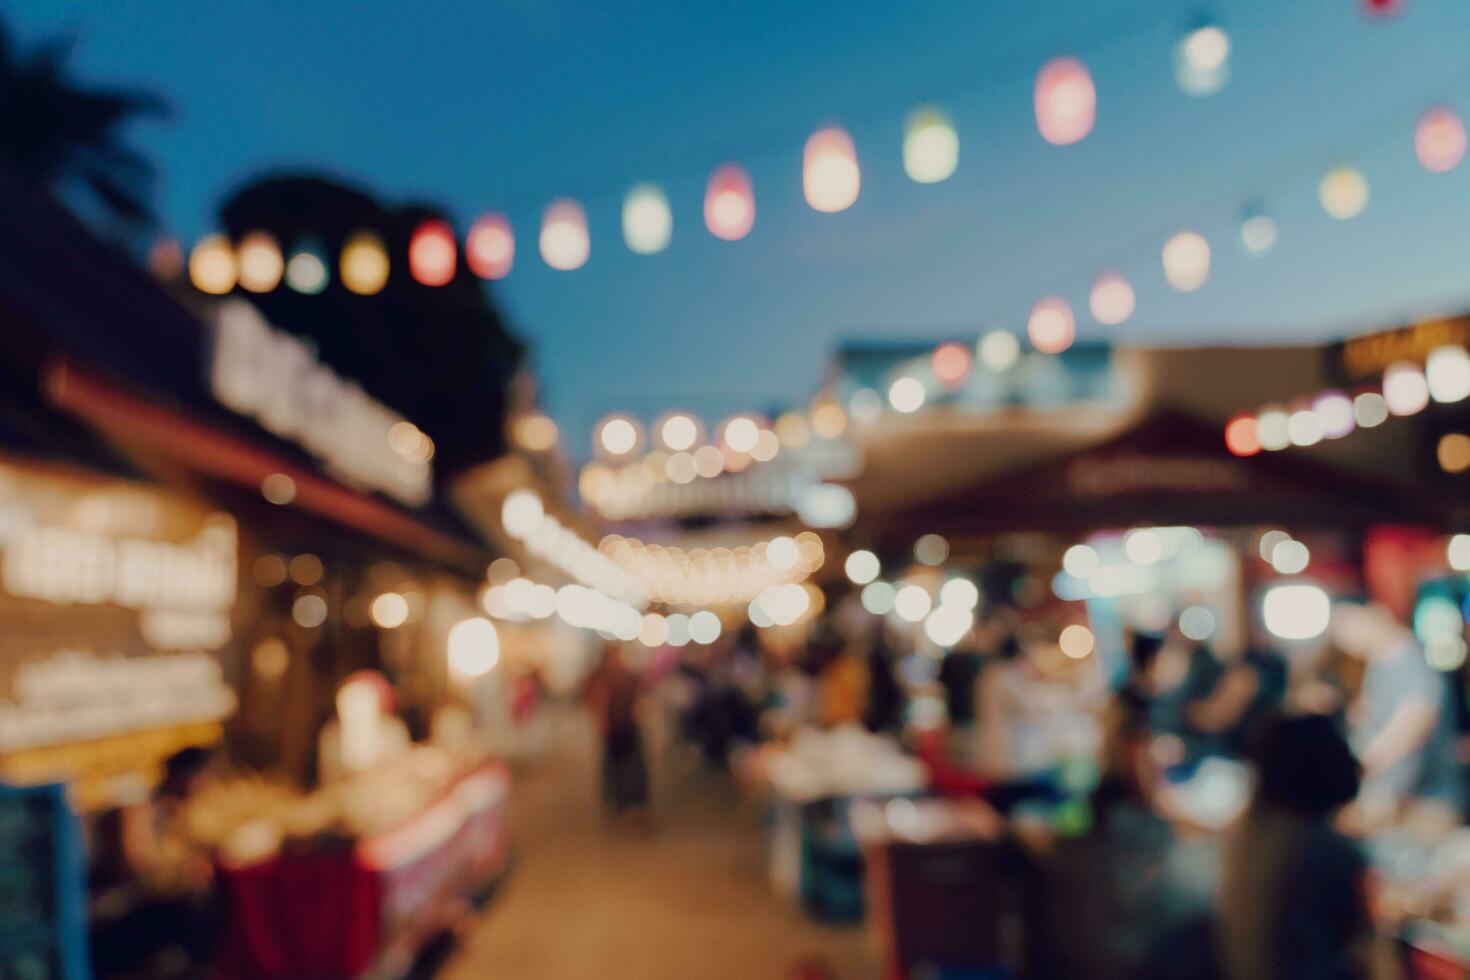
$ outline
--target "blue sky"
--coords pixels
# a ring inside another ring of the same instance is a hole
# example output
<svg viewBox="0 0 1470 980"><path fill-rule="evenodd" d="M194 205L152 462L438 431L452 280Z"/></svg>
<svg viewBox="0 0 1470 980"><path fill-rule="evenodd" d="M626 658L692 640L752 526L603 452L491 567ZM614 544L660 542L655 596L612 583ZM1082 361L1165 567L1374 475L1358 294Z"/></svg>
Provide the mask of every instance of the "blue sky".
<svg viewBox="0 0 1470 980"><path fill-rule="evenodd" d="M834 345L842 337L971 337L988 325L1020 329L1038 297L1059 291L1081 312L1096 272L1118 267L1134 281L1139 310L1125 326L1104 329L1079 312L1081 336L1183 343L1322 339L1470 305L1470 162L1445 176L1425 173L1413 158L1412 127L1422 108L1446 102L1470 118L1470 5L1460 0L1412 0L1398 19L1367 21L1352 0L1276 3L1259 0L1032 0L1009 4L750 0L737 4L555 0L448 3L10 0L3 14L23 40L70 28L80 35L74 62L83 78L147 84L175 104L175 119L138 128L137 141L162 168L161 209L167 228L187 241L210 229L216 203L229 188L263 169L296 166L335 171L391 196L445 205L463 229L482 210L507 211L519 232L517 268L495 293L533 349L547 404L582 453L595 418L622 409L647 417L677 405L709 415L800 402L811 392ZM1058 149L1042 142L1032 120L1031 82L1046 57L1064 52L1087 60L1099 92L1098 126L1082 144ZM818 215L801 200L800 157L805 135L827 122L849 128L863 168L862 197L847 213ZM921 187L903 176L900 153L904 112L921 101L945 106L961 135L960 170L946 183ZM1232 81L1216 96L1189 98L1173 84L1171 45L1202 9L1221 22L1233 37ZM751 169L757 196L756 228L744 242L721 243L703 229L699 204L709 170L731 158ZM585 202L593 240L590 264L573 274L550 271L535 254L534 233L544 204L565 194ZM644 179L664 184L675 208L674 244L660 256L635 256L620 242L621 194ZM1157 253L1169 231L1194 226L1215 245L1213 278L1199 293L1175 295L1164 282ZM1315 203L1319 175L1340 160L1358 163L1371 181L1372 203L1358 220L1337 223ZM1282 227L1277 248L1261 260L1244 256L1233 237L1242 206L1264 205Z"/></svg>

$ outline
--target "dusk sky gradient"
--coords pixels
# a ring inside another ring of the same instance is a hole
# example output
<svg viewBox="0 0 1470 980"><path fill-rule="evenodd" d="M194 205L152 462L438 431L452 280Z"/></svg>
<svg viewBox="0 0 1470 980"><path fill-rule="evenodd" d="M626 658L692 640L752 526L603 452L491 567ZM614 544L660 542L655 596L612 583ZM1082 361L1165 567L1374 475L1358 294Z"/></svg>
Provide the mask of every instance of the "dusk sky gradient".
<svg viewBox="0 0 1470 980"><path fill-rule="evenodd" d="M1470 309L1470 164L1433 176L1415 162L1412 129L1423 109L1445 103L1470 116L1470 2L1409 0L1402 16L1379 22L1363 17L1355 0L1270 3L1259 0L1039 0L934 4L906 2L591 3L585 0L414 3L12 0L2 14L23 42L72 29L79 35L74 64L83 80L146 85L174 104L173 120L139 125L135 141L160 165L163 227L188 243L212 228L218 201L235 185L267 169L325 169L391 198L445 206L462 232L481 211L505 210L518 231L517 266L494 293L532 349L546 404L583 455L593 420L614 409L649 417L675 406L717 415L805 403L842 338L971 338L990 325L1024 332L1025 313L1042 294L1061 292L1078 309L1080 337L1191 343L1329 339L1429 314ZM1075 147L1051 147L1038 136L1031 107L1034 73L1054 54L1079 56L1090 66L1100 101L1095 132ZM862 196L849 212L819 215L802 201L801 150L807 134L828 122L848 128L862 164ZM945 107L961 135L960 169L948 182L924 187L904 177L900 153L905 112L924 101ZM1218 95L1186 97L1173 82L1172 44L1202 11L1219 20L1233 39L1231 82ZM748 166L756 188L757 223L745 241L723 243L704 230L700 205L708 172L729 159ZM542 207L564 194L584 202L593 234L590 264L570 274L547 269L534 247ZM674 243L659 256L637 256L623 246L618 215L626 188L648 179L665 186L674 207ZM1181 226L1202 231L1214 246L1213 277L1199 293L1177 295L1163 281L1158 248ZM1317 203L1317 180L1336 162L1355 162L1371 181L1371 205L1355 221L1333 221ZM1103 328L1085 316L1087 288L1098 272L1116 268L1133 280L1139 311L1123 327ZM1237 243L1239 214L1254 202L1276 217L1281 240L1266 258L1249 258Z"/></svg>

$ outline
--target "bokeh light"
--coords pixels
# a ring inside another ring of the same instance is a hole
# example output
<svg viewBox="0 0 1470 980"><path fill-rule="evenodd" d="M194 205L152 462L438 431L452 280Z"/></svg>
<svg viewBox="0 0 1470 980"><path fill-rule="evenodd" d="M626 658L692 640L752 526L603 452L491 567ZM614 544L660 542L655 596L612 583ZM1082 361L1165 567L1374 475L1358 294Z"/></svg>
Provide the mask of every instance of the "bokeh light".
<svg viewBox="0 0 1470 980"><path fill-rule="evenodd" d="M667 196L659 186L651 183L644 183L631 188L624 200L622 210L623 235L628 248L636 254L645 255L655 254L665 249L671 242L673 226L673 217Z"/></svg>
<svg viewBox="0 0 1470 980"><path fill-rule="evenodd" d="M852 583L858 585L866 585L875 580L881 571L881 564L876 554L869 550L859 549L850 553L844 563L845 574Z"/></svg>
<svg viewBox="0 0 1470 980"><path fill-rule="evenodd" d="M1084 139L1092 130L1096 116L1096 93L1092 78L1085 64L1073 57L1057 57L1048 62L1037 75L1034 91L1034 104L1038 129L1043 139L1054 145L1069 145Z"/></svg>
<svg viewBox="0 0 1470 980"><path fill-rule="evenodd" d="M551 202L545 210L539 240L541 255L548 266L559 271L571 271L581 268L588 260L590 253L590 239L585 212L578 202L568 197Z"/></svg>
<svg viewBox="0 0 1470 980"><path fill-rule="evenodd" d="M936 379L945 387L951 389L958 387L968 376L971 370L972 360L969 348L965 345L955 342L946 342L936 347L930 356L930 367Z"/></svg>
<svg viewBox="0 0 1470 980"><path fill-rule="evenodd" d="M807 202L814 210L830 213L847 209L857 200L860 188L860 171L852 139L843 129L832 127L819 130L811 135L806 142L803 157L803 188Z"/></svg>
<svg viewBox="0 0 1470 980"><path fill-rule="evenodd" d="M1427 407L1430 398L1427 380L1420 368L1412 362L1403 361L1390 364L1383 375L1383 396L1389 413L1395 416L1407 416L1415 414Z"/></svg>
<svg viewBox="0 0 1470 980"><path fill-rule="evenodd" d="M1192 231L1181 231L1172 236L1163 246L1162 259L1164 274L1171 287L1180 292L1189 292L1197 290L1205 284L1209 277L1211 265L1211 251L1208 241L1199 233Z"/></svg>
<svg viewBox="0 0 1470 980"><path fill-rule="evenodd" d="M752 185L748 172L742 167L734 163L722 165L714 171L707 186L704 204L704 216L707 228L715 237L728 241L742 240L752 230L756 214L756 208Z"/></svg>
<svg viewBox="0 0 1470 980"><path fill-rule="evenodd" d="M1356 427L1353 402L1346 393L1335 389L1330 389L1320 393L1312 402L1312 409L1317 418L1318 425L1323 436L1328 439L1340 439L1352 433Z"/></svg>
<svg viewBox="0 0 1470 980"><path fill-rule="evenodd" d="M1388 419L1389 413L1386 400L1381 393L1374 391L1359 392L1354 398L1353 403L1354 419L1359 428L1371 428L1381 424Z"/></svg>
<svg viewBox="0 0 1470 980"><path fill-rule="evenodd" d="M1280 639L1291 640L1309 640L1321 635L1328 627L1331 616L1330 596L1321 588L1310 584L1285 584L1272 587L1264 595L1262 601L1262 621L1269 632Z"/></svg>
<svg viewBox="0 0 1470 980"><path fill-rule="evenodd" d="M1457 114L1451 109L1440 106L1426 111L1417 122L1414 135L1415 151L1421 165L1431 173L1444 173L1456 168L1465 157L1467 146L1467 136L1465 126Z"/></svg>
<svg viewBox="0 0 1470 980"><path fill-rule="evenodd" d="M954 173L957 167L959 152L959 138L949 118L936 107L925 106L914 109L906 118L903 148L904 171L915 182L927 184L944 181Z"/></svg>
<svg viewBox="0 0 1470 980"><path fill-rule="evenodd" d="M603 420L598 427L596 442L598 449L611 456L625 456L633 452L642 440L638 425L630 418L623 416L612 416Z"/></svg>
<svg viewBox="0 0 1470 980"><path fill-rule="evenodd" d="M1034 349L1045 353L1059 353L1071 347L1075 338L1075 321L1071 306L1061 296L1049 296L1038 301L1032 310L1028 320L1028 336Z"/></svg>
<svg viewBox="0 0 1470 980"><path fill-rule="evenodd" d="M1134 313L1136 302L1135 293L1130 283L1121 273L1109 272L1101 275L1094 283L1089 296L1089 310L1098 322L1105 325L1115 325L1123 323Z"/></svg>
<svg viewBox="0 0 1470 980"><path fill-rule="evenodd" d="M1435 348L1427 355L1424 373L1430 397L1436 402L1444 404L1456 403L1470 397L1470 352L1463 347L1451 344Z"/></svg>
<svg viewBox="0 0 1470 980"><path fill-rule="evenodd" d="M917 411L924 406L926 395L924 385L919 380L910 376L904 376L893 381L888 390L888 401L894 410L903 414L909 414Z"/></svg>
<svg viewBox="0 0 1470 980"><path fill-rule="evenodd" d="M339 275L344 286L353 293L365 296L374 295L383 289L388 279L390 263L381 238L375 233L368 231L360 231L349 237L344 244L339 257Z"/></svg>
<svg viewBox="0 0 1470 980"><path fill-rule="evenodd" d="M1332 217L1339 220L1350 220L1363 212L1369 201L1369 185L1363 174L1353 167L1341 166L1332 169L1324 176L1319 186L1319 199L1322 207Z"/></svg>
<svg viewBox="0 0 1470 980"><path fill-rule="evenodd" d="M992 330L984 335L977 344L977 352L981 363L989 370L996 373L1005 372L1015 365L1019 358L1021 349L1019 341L1014 334L1004 330Z"/></svg>
<svg viewBox="0 0 1470 980"><path fill-rule="evenodd" d="M229 293L236 285L238 270L237 257L227 238L221 234L210 234L200 239L191 251L188 266L190 279L195 288L202 292L213 295L223 295Z"/></svg>
<svg viewBox="0 0 1470 980"><path fill-rule="evenodd" d="M239 285L249 291L259 293L269 292L278 286L284 274L285 264L278 244L273 236L263 231L253 231L241 238L237 251Z"/></svg>
<svg viewBox="0 0 1470 980"><path fill-rule="evenodd" d="M920 622L927 616L933 606L930 594L924 587L917 584L907 584L898 589L894 597L893 610L901 619L914 623Z"/></svg>
<svg viewBox="0 0 1470 980"><path fill-rule="evenodd" d="M1177 44L1175 50L1176 79L1182 91L1193 96L1205 96L1219 91L1229 79L1231 42L1228 34L1217 24L1203 24L1186 33Z"/></svg>
<svg viewBox="0 0 1470 980"><path fill-rule="evenodd" d="M1240 241L1247 253L1253 256L1262 256L1274 247L1278 237L1278 228L1274 219L1268 215L1257 210L1248 210L1242 218L1240 229Z"/></svg>
<svg viewBox="0 0 1470 980"><path fill-rule="evenodd" d="M483 215L473 224L466 238L465 252L467 266L478 277L489 280L498 280L507 276L513 267L515 251L515 239L510 221L502 214L491 212Z"/></svg>
<svg viewBox="0 0 1470 980"><path fill-rule="evenodd" d="M410 273L415 280L425 286L436 287L445 285L453 280L457 267L457 252L456 239L452 229L447 222L440 220L430 220L421 224L413 233L410 240L408 256Z"/></svg>
<svg viewBox="0 0 1470 980"><path fill-rule="evenodd" d="M667 415L659 422L656 429L660 442L666 449L676 452L684 451L692 448L699 438L700 426L693 416L682 412L675 412Z"/></svg>
<svg viewBox="0 0 1470 980"><path fill-rule="evenodd" d="M457 623L449 630L447 640L449 666L454 673L464 678L475 678L488 673L498 662L500 653L498 634L492 622L484 617L471 617Z"/></svg>
<svg viewBox="0 0 1470 980"><path fill-rule="evenodd" d="M1257 433L1257 420L1249 415L1237 415L1228 422L1225 428L1225 440L1227 448L1233 455L1243 457L1255 456L1263 449Z"/></svg>
<svg viewBox="0 0 1470 980"><path fill-rule="evenodd" d="M329 282L330 277L327 264L323 257L319 247L312 243L302 243L292 254L285 267L284 276L287 286L296 292L306 295L315 295L324 291Z"/></svg>
<svg viewBox="0 0 1470 980"><path fill-rule="evenodd" d="M1094 635L1088 628L1079 624L1070 624L1062 630L1059 637L1058 644L1063 654L1072 659L1077 660L1084 659L1093 652L1095 641Z"/></svg>

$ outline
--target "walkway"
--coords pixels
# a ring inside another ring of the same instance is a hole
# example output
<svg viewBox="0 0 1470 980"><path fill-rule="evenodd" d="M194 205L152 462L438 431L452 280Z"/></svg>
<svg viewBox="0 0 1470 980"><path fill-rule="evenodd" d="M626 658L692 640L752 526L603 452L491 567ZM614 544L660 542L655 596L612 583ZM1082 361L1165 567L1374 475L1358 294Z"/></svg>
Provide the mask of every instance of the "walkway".
<svg viewBox="0 0 1470 980"><path fill-rule="evenodd" d="M558 720L557 752L519 777L512 795L516 865L483 917L440 975L448 980L767 980L785 980L802 957L823 957L838 980L869 980L877 975L867 938L862 930L819 927L772 897L765 880L765 844L759 816L741 809L727 781L712 774L695 773L663 781L657 833L641 840L603 827L596 804L595 747L584 717L579 714Z"/></svg>

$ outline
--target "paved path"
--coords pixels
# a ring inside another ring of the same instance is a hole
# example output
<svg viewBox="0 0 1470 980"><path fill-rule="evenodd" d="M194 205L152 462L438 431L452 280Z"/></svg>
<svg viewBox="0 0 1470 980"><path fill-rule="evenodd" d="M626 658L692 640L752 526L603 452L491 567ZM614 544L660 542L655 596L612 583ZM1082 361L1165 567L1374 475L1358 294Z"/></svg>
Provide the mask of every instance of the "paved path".
<svg viewBox="0 0 1470 980"><path fill-rule="evenodd" d="M863 930L818 926L773 897L765 881L765 845L759 815L742 810L726 780L709 773L661 779L658 831L641 840L603 826L597 806L593 740L583 717L578 713L558 719L555 754L520 776L512 794L516 865L479 923L440 975L448 980L499 978L511 980L786 980L802 957L821 956L839 980L871 980L878 973Z"/></svg>

